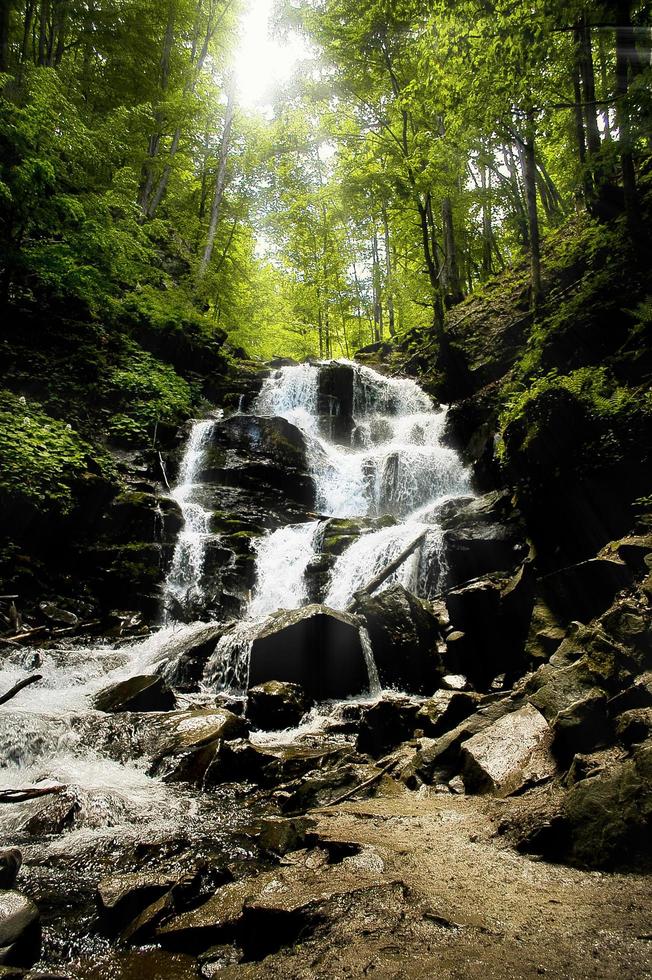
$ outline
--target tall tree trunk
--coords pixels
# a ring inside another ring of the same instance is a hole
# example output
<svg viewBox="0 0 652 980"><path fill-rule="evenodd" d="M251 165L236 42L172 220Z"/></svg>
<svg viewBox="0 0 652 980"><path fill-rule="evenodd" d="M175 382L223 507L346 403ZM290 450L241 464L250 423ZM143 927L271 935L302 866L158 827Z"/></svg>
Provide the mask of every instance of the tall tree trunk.
<svg viewBox="0 0 652 980"><path fill-rule="evenodd" d="M0 73L7 73L9 70L10 14L10 7L9 0L0 0Z"/></svg>
<svg viewBox="0 0 652 980"><path fill-rule="evenodd" d="M163 123L163 117L160 108L154 114L155 131L149 137L147 159L143 165L139 198L139 205L144 219L148 215L150 195L154 184L154 163L158 154L161 138L161 130ZM159 73L159 90L162 98L168 89L169 80L170 62L174 38L174 30L176 15L176 0L170 0L168 5L166 26L161 55Z"/></svg>
<svg viewBox="0 0 652 980"><path fill-rule="evenodd" d="M30 37L32 29L32 23L34 12L34 0L28 0L25 4L25 8L23 26L23 34L20 57L20 62L21 66L25 64L27 60L28 54Z"/></svg>
<svg viewBox="0 0 652 980"><path fill-rule="evenodd" d="M482 164L480 168L482 196L482 272L484 277L488 277L493 273L492 252L492 241L493 237L492 222L492 175L490 170Z"/></svg>
<svg viewBox="0 0 652 980"><path fill-rule="evenodd" d="M395 336L395 316L393 286L393 272L389 225L387 213L384 203L381 210L382 216L384 236L387 301L388 315L388 327L390 336Z"/></svg>
<svg viewBox="0 0 652 980"><path fill-rule="evenodd" d="M531 279L531 305L533 310L537 309L540 301L541 293L541 277L540 232L537 207L536 166L536 130L535 113L533 108L528 108L526 115L526 129L525 138L522 143L523 155L523 178L524 182L527 208L530 251Z"/></svg>
<svg viewBox="0 0 652 980"><path fill-rule="evenodd" d="M629 75L633 54L637 61L631 18L631 0L618 0L616 7L618 26L616 30L616 115L619 134L619 148L623 185L625 212L631 238L636 241L641 235L641 225L639 213L639 203L633 154L631 142L631 123L627 100L629 89Z"/></svg>
<svg viewBox="0 0 652 980"><path fill-rule="evenodd" d="M584 17L578 29L579 53L579 63L582 82L584 101L584 113L586 125L586 134L587 148L589 157L595 157L600 153L601 142L597 118L594 69L592 52L590 28Z"/></svg>
<svg viewBox="0 0 652 980"><path fill-rule="evenodd" d="M440 334L443 330L444 322L444 312L439 277L439 270L436 256L431 247L430 227L428 217L429 198L425 203L418 196L416 202L419 215L422 238L422 246L427 270L432 292L434 327Z"/></svg>
<svg viewBox="0 0 652 980"><path fill-rule="evenodd" d="M516 163L512 146L508 143L503 152L506 166L510 175L510 183L512 191L512 197L516 214L517 225L521 241L524 247L529 249L529 232L527 212L523 202L523 196ZM517 145L519 151L519 155L522 159L522 147L519 141Z"/></svg>
<svg viewBox="0 0 652 980"><path fill-rule="evenodd" d="M49 0L41 0L40 5L38 44L38 62L39 66L45 66L47 61L48 35Z"/></svg>
<svg viewBox="0 0 652 980"><path fill-rule="evenodd" d="M374 322L375 342L383 340L383 312L382 299L381 278L379 254L377 231L375 225L374 226L372 241L372 277L373 299Z"/></svg>
<svg viewBox="0 0 652 980"><path fill-rule="evenodd" d="M442 203L442 216L444 251L447 283L449 292L450 302L454 304L458 303L464 298L460 280L459 267L453 220L452 204L449 196L445 196Z"/></svg>
<svg viewBox="0 0 652 980"><path fill-rule="evenodd" d="M231 75L227 87L227 103L225 111L224 125L221 139L211 213L206 244L200 265L198 276L200 281L205 274L211 259L218 225L225 186L232 125L235 111L235 75Z"/></svg>
<svg viewBox="0 0 652 980"><path fill-rule="evenodd" d="M612 137L611 128L611 123L609 111L609 99L611 94L611 86L608 78L607 55L607 48L605 36L605 29L599 31L599 56L601 99L605 104L602 110L603 127L606 140L610 141Z"/></svg>
<svg viewBox="0 0 652 980"><path fill-rule="evenodd" d="M574 98L574 121L575 135L581 169L582 193L585 208L590 210L593 194L593 186L591 174L587 164L587 152L582 103L581 74L581 26L576 25L573 32L574 52L572 75Z"/></svg>

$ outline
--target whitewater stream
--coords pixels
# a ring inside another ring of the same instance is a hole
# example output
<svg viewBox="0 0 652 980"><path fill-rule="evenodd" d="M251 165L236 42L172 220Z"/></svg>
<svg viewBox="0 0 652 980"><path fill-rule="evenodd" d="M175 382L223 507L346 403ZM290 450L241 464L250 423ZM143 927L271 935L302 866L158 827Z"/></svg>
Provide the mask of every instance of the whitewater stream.
<svg viewBox="0 0 652 980"><path fill-rule="evenodd" d="M318 554L327 522L333 518L358 520L360 533L335 561L323 601L330 607L344 611L354 594L420 535L421 543L380 588L399 582L416 594L427 595L446 572L437 509L450 498L470 495L469 475L455 452L441 443L445 414L412 380L387 378L365 366L351 365L354 375L353 426L346 446L324 434L324 418L319 412L319 365L308 364L271 371L250 411L253 415L282 417L300 429L306 440L309 471L316 486L315 517L300 523L280 526L257 540L255 584L243 619L221 638L205 669L203 699L210 704L218 691L246 691L248 652L255 626L280 609L294 610L310 602L305 571ZM69 830L115 835L117 828L135 833L145 820L162 826L187 823L200 805L186 793L147 774L148 760L130 754L130 743L113 717L94 710L91 697L104 686L134 675L170 669L207 624L167 624L145 640L119 645L73 646L38 651L19 649L5 656L0 669L0 692L8 689L32 670L44 678L0 710L1 789L62 784L75 799ZM164 589L163 607L170 610L170 598L202 600L200 583L210 529L210 514L195 482L213 429L220 415L193 424L173 493L184 520ZM0 828L7 839L32 827L37 804L29 803L0 807ZM370 695L377 695L379 687L367 634L361 637L368 667Z"/></svg>

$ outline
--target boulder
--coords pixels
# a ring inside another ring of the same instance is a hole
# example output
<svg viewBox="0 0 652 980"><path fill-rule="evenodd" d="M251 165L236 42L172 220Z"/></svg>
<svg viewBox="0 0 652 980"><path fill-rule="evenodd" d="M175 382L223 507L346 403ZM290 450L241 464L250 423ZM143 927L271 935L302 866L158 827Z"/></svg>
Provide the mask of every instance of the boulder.
<svg viewBox="0 0 652 980"><path fill-rule="evenodd" d="M522 519L512 505L510 493L503 491L494 491L483 496L459 503L451 501L443 505L439 514L439 520L444 529L444 544L446 559L447 583L450 587L494 571L511 571L527 557L529 548Z"/></svg>
<svg viewBox="0 0 652 980"><path fill-rule="evenodd" d="M607 558L594 558L567 567L544 576L539 582L539 588L544 599L563 624L576 620L586 622L599 615L610 606L618 592L631 584L632 578L631 572L625 563Z"/></svg>
<svg viewBox="0 0 652 980"><path fill-rule="evenodd" d="M157 675L137 675L105 688L93 697L93 704L95 708L102 711L115 713L126 711L144 712L165 711L174 709L176 703L174 695L162 677Z"/></svg>
<svg viewBox="0 0 652 980"><path fill-rule="evenodd" d="M358 614L364 616L381 685L385 688L394 688L405 692L428 694L435 690L444 671L438 648L441 633L439 619L428 602L414 596L401 585L397 584L374 596L361 594L357 607Z"/></svg>
<svg viewBox="0 0 652 980"><path fill-rule="evenodd" d="M606 632L636 656L642 669L652 665L652 619L648 604L628 598L617 602L600 618L600 624Z"/></svg>
<svg viewBox="0 0 652 980"><path fill-rule="evenodd" d="M350 445L352 432L355 424L353 419L354 399L354 369L350 364L331 362L319 366L319 384L318 407L320 418L320 430L327 438L345 445Z"/></svg>
<svg viewBox="0 0 652 980"><path fill-rule="evenodd" d="M499 797L505 797L528 785L551 777L555 771L555 764L550 752L552 737L551 729L543 715L529 704L506 715L489 726L486 730L471 737L462 745L463 772L464 787L467 791L491 793Z"/></svg>
<svg viewBox="0 0 652 980"><path fill-rule="evenodd" d="M652 736L652 707L629 709L617 717L615 728L616 734L621 743L629 747L635 744L643 742Z"/></svg>
<svg viewBox="0 0 652 980"><path fill-rule="evenodd" d="M553 751L564 762L568 764L576 753L590 752L606 744L611 734L611 727L607 713L607 700L603 691L598 688L592 688L578 700L558 712L552 724L554 736Z"/></svg>
<svg viewBox="0 0 652 980"><path fill-rule="evenodd" d="M179 883L181 876L177 873L167 873L135 872L110 875L100 880L97 887L97 904L102 929L109 934L115 935L123 931L151 904L170 892L173 887Z"/></svg>
<svg viewBox="0 0 652 980"><path fill-rule="evenodd" d="M208 661L215 650L218 641L224 631L224 626L216 624L205 624L197 629L193 629L187 637L176 639L174 636L170 642L171 646L168 657L157 671L171 687L184 692L197 690Z"/></svg>
<svg viewBox="0 0 652 980"><path fill-rule="evenodd" d="M300 685L314 701L343 698L362 693L369 689L369 678L359 633L358 622L354 617L318 604L312 604L301 609L277 614L266 621L253 640L250 657L249 682L253 687L271 680L286 681Z"/></svg>
<svg viewBox="0 0 652 980"><path fill-rule="evenodd" d="M449 690L441 690L421 705L416 716L416 728L422 729L426 736L435 738L449 731L469 717L478 708L481 696L474 693Z"/></svg>
<svg viewBox="0 0 652 980"><path fill-rule="evenodd" d="M32 900L16 891L8 890L0 890L0 966L30 967L40 958L41 944L41 924L39 910Z"/></svg>
<svg viewBox="0 0 652 980"><path fill-rule="evenodd" d="M311 702L300 685L287 682L272 680L248 689L247 714L254 727L266 730L278 730L296 727L311 706Z"/></svg>
<svg viewBox="0 0 652 980"><path fill-rule="evenodd" d="M282 855L308 846L315 839L316 821L306 816L288 817L267 817L260 821L254 831L254 835L260 847L276 855Z"/></svg>
<svg viewBox="0 0 652 980"><path fill-rule="evenodd" d="M648 740L636 749L632 757L573 785L564 799L563 814L568 858L579 864L608 869L623 863L640 872L640 862L650 860L650 824L652 820L652 740Z"/></svg>
<svg viewBox="0 0 652 980"><path fill-rule="evenodd" d="M166 782L185 781L199 785L223 741L239 738L247 733L246 721L227 710L218 709L198 709L172 713L161 716L150 715L141 716L137 735L143 752L153 757L149 772L163 777Z"/></svg>
<svg viewBox="0 0 652 980"><path fill-rule="evenodd" d="M0 850L0 890L12 889L14 887L18 873L22 864L22 852L17 848L13 847L8 849Z"/></svg>
<svg viewBox="0 0 652 980"><path fill-rule="evenodd" d="M444 597L454 634L464 633L463 637L448 635L447 640L447 667L467 676L476 689L486 689L497 674L506 673L508 681L522 673L525 666L525 646L534 600L534 587L531 566L527 561L513 576L493 575L480 578L448 591Z"/></svg>
<svg viewBox="0 0 652 980"><path fill-rule="evenodd" d="M420 704L405 697L386 695L367 710L363 715L357 740L357 750L377 758L411 737L418 725L416 721Z"/></svg>
<svg viewBox="0 0 652 980"><path fill-rule="evenodd" d="M640 708L652 707L652 671L636 677L633 683L610 699L608 703L609 712L612 717L628 710Z"/></svg>

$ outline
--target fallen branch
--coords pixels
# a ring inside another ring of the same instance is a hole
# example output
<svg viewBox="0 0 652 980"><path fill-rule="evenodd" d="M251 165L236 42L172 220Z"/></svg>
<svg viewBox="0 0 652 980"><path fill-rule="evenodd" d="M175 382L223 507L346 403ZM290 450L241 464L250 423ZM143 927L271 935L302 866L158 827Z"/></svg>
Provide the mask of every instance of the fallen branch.
<svg viewBox="0 0 652 980"><path fill-rule="evenodd" d="M4 695L0 696L0 705L5 704L22 690L28 686L42 680L42 675L38 674L35 674L24 679L19 682L7 692Z"/></svg>
<svg viewBox="0 0 652 980"><path fill-rule="evenodd" d="M46 795L57 794L62 792L68 788L63 783L50 786L42 787L30 787L23 789L14 789L0 790L0 804L5 803L17 803L42 797Z"/></svg>
<svg viewBox="0 0 652 980"><path fill-rule="evenodd" d="M350 790L323 805L323 808L333 806L345 801L379 780L392 767L391 763L384 767L367 779Z"/></svg>
<svg viewBox="0 0 652 980"><path fill-rule="evenodd" d="M424 539L428 533L427 529L421 532L408 546L379 573L373 578L362 588L356 592L353 598L347 607L347 611L353 611L360 601L360 597L366 594L370 594L376 590L413 552Z"/></svg>

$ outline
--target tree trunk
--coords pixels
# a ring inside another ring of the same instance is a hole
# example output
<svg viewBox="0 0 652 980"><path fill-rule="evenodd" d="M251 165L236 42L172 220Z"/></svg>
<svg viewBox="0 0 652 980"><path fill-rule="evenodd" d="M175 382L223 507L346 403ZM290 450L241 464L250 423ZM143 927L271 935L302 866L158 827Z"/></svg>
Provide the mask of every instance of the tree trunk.
<svg viewBox="0 0 652 980"><path fill-rule="evenodd" d="M618 0L616 9L618 24L616 31L616 115L619 134L619 148L623 185L625 212L631 240L639 240L641 233L638 193L631 139L631 124L627 100L629 89L629 72L631 65L634 42L631 18L631 3L627 0Z"/></svg>
<svg viewBox="0 0 652 980"><path fill-rule="evenodd" d="M451 199L445 195L442 204L442 215L444 250L446 274L450 300L452 304L458 303L464 298L460 280L459 267L455 237Z"/></svg>
<svg viewBox="0 0 652 980"><path fill-rule="evenodd" d="M235 75L231 75L227 85L227 102L223 129L220 147L211 214L206 244L199 269L199 279L203 278L210 262L215 240L225 186L232 125L235 111Z"/></svg>
<svg viewBox="0 0 652 980"><path fill-rule="evenodd" d="M21 66L26 63L28 55L29 43L32 27L32 23L34 11L34 0L27 0L25 7L23 30L23 35L20 58L20 62Z"/></svg>
<svg viewBox="0 0 652 980"><path fill-rule="evenodd" d="M488 277L493 273L492 252L492 241L493 237L492 224L492 178L491 171L483 165L480 167L482 196L482 272L484 277Z"/></svg>
<svg viewBox="0 0 652 980"><path fill-rule="evenodd" d="M38 62L39 66L45 66L47 61L47 48L48 44L47 40L48 30L49 0L41 0L40 7L39 25L38 46Z"/></svg>
<svg viewBox="0 0 652 980"><path fill-rule="evenodd" d="M572 74L574 97L574 127L581 169L582 192L585 208L590 210L593 193L593 188L591 174L587 164L587 151L584 124L584 115L582 110L581 63L581 27L577 25L574 29L574 54Z"/></svg>
<svg viewBox="0 0 652 980"><path fill-rule="evenodd" d="M143 218L148 216L148 205L154 181L154 162L158 154L160 144L163 119L160 109L155 112L155 124L156 128L149 138L147 159L143 165L139 203ZM170 59L173 45L176 8L175 0L169 0L166 27L160 61L159 89L162 96L167 91L169 80Z"/></svg>
<svg viewBox="0 0 652 980"><path fill-rule="evenodd" d="M531 279L531 305L533 310L537 309L540 301L541 291L540 233L537 206L536 167L536 152L535 141L536 127L534 110L530 107L526 114L526 135L522 144L523 154L523 176L525 188L530 249Z"/></svg>
<svg viewBox="0 0 652 980"><path fill-rule="evenodd" d="M432 293L434 324L436 330L441 333L443 329L444 320L443 309L436 256L431 249L431 244L427 205L418 197L416 202L419 215L422 235L422 246Z"/></svg>
<svg viewBox="0 0 652 980"><path fill-rule="evenodd" d="M607 56L607 50L605 36L605 30L599 31L599 58L600 74L601 100L606 103L602 110L603 127L605 138L608 142L612 139L611 124L608 101L611 94L611 86L608 79Z"/></svg>
<svg viewBox="0 0 652 980"><path fill-rule="evenodd" d="M375 341L377 342L383 340L383 312L382 301L381 278L379 255L377 231L374 224L372 243L372 276L373 298L374 323Z"/></svg>
<svg viewBox="0 0 652 980"><path fill-rule="evenodd" d="M0 73L7 73L9 70L9 51L10 29L10 9L9 0L0 0Z"/></svg>
<svg viewBox="0 0 652 980"><path fill-rule="evenodd" d="M385 261L386 273L387 306L388 310L388 326L390 336L395 336L395 317L393 287L393 272L391 250L389 223L386 209L383 203L382 210L382 216L384 235Z"/></svg>
<svg viewBox="0 0 652 980"><path fill-rule="evenodd" d="M584 102L584 114L586 126L586 139L589 158L597 156L600 152L601 142L597 119L594 70L592 52L590 28L584 17L578 28L577 33L579 45L579 64L582 82Z"/></svg>

